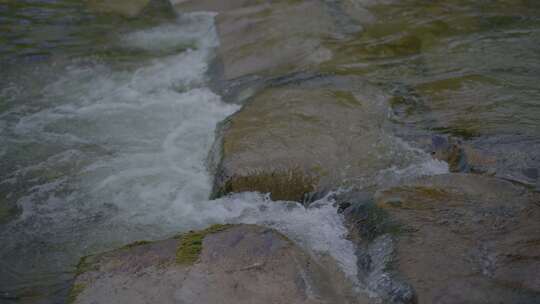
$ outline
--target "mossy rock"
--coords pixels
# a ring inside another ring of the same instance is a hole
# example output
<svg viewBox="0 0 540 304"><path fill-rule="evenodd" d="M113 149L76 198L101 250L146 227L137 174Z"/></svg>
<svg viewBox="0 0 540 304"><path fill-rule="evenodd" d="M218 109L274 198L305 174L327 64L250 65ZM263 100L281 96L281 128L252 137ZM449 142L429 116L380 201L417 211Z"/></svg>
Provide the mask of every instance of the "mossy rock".
<svg viewBox="0 0 540 304"><path fill-rule="evenodd" d="M434 208L434 205L441 201L447 200L450 196L448 192L442 189L422 186L410 187L402 186L404 187L398 187L378 193L377 202L377 206L382 209L388 210L389 209L406 209L425 210Z"/></svg>
<svg viewBox="0 0 540 304"><path fill-rule="evenodd" d="M168 0L87 0L86 3L91 11L100 13L115 14L123 17L132 18L143 16L145 17L158 18L170 18L174 17L173 7Z"/></svg>
<svg viewBox="0 0 540 304"><path fill-rule="evenodd" d="M337 32L332 16L326 11L322 1L272 1L272 5L257 5L257 1L215 1L214 5L220 13L216 18L216 26L220 41L220 46L217 51L219 60L222 65L222 77L228 82L255 75L263 77L278 77L292 73L309 70L316 70L319 63L328 60L332 55L331 51L326 48L325 42L331 34Z"/></svg>
<svg viewBox="0 0 540 304"><path fill-rule="evenodd" d="M357 238L359 237L362 242L370 242L383 235L387 234L397 237L406 231L405 226L392 220L386 210L371 202L362 202L358 203L354 203L343 211L344 215L349 228L353 233L353 238Z"/></svg>
<svg viewBox="0 0 540 304"><path fill-rule="evenodd" d="M67 301L68 304L71 304L76 302L77 298L84 290L86 286L83 284L75 284L71 289Z"/></svg>
<svg viewBox="0 0 540 304"><path fill-rule="evenodd" d="M75 272L76 276L92 271L98 270L98 266L94 260L95 256L85 256L80 259L78 264L76 266Z"/></svg>
<svg viewBox="0 0 540 304"><path fill-rule="evenodd" d="M218 224L210 227L204 230L198 231L191 231L176 237L181 241L176 252L176 263L182 265L190 265L196 262L199 258L199 256L203 248L203 240L207 235L219 232L224 231L234 226L235 225L222 225Z"/></svg>
<svg viewBox="0 0 540 304"><path fill-rule="evenodd" d="M302 202L314 192L321 193L337 188L350 186L352 181L361 180L371 184L380 171L392 166L397 157L389 151L400 149L395 140L386 135L384 128L387 117L386 96L359 77L344 77L331 75L296 84L272 87L262 90L253 96L242 109L229 118L219 129L212 160L216 160L213 198L219 197L230 193L252 191L270 194L273 200L286 200Z"/></svg>
<svg viewBox="0 0 540 304"><path fill-rule="evenodd" d="M307 175L299 169L293 169L287 172L258 172L241 176L234 176L226 180L224 186L220 187L218 192L213 195L217 197L231 193L252 192L269 193L272 200L279 201L303 201L305 197L314 192L318 183L317 178Z"/></svg>
<svg viewBox="0 0 540 304"><path fill-rule="evenodd" d="M332 272L325 270L339 268L332 260L317 261L290 240L274 230L253 225L215 225L203 230L189 232L167 240L125 246L117 250L92 257L92 263L98 267L78 275L73 286L70 300L77 304L106 303L126 303L137 304L152 303L171 304L178 303L178 298L187 303L235 303L242 304L259 303L263 304L282 303L333 303L353 304L367 303L361 296L354 294L344 275L338 271Z"/></svg>
<svg viewBox="0 0 540 304"><path fill-rule="evenodd" d="M3 224L8 222L12 220L20 213L20 209L17 206L6 200L0 200L0 224Z"/></svg>
<svg viewBox="0 0 540 304"><path fill-rule="evenodd" d="M496 302L509 303L534 303L540 300L540 284L531 282L531 278L535 278L540 268L538 261L540 245L538 234L540 227L540 209L535 205L539 198L537 194L528 191L524 188L500 179L470 174L447 174L418 179L399 186L379 191L375 197L376 205L384 210L389 218L406 226L409 233L403 233L398 236L395 249L395 270L402 274L416 291L419 303L430 303L440 301L451 303L492 303ZM482 269L491 271L487 277ZM498 263L488 264L491 260Z"/></svg>

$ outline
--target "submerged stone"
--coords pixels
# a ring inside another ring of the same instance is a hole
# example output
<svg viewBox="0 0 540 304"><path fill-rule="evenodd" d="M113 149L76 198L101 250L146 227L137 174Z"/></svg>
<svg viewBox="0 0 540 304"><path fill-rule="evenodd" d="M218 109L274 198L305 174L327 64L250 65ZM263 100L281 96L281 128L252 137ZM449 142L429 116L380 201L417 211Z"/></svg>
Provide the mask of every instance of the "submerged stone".
<svg viewBox="0 0 540 304"><path fill-rule="evenodd" d="M460 141L454 139L441 136L432 136L432 154L434 158L447 162L449 166L451 172L470 172L470 167L467 155Z"/></svg>
<svg viewBox="0 0 540 304"><path fill-rule="evenodd" d="M89 7L94 10L100 12L113 13L117 13L129 17L134 17L139 14L142 10L151 0L91 0L87 2Z"/></svg>
<svg viewBox="0 0 540 304"><path fill-rule="evenodd" d="M324 266L285 237L273 230L250 225L214 226L199 232L193 232L168 240L138 244L88 258L84 262L87 266L78 274L72 289L71 300L75 303L198 303L202 304L219 303L329 303L366 303L364 298L353 296L343 277L327 270L337 266L326 260ZM189 263L178 263L179 249L182 255L189 252ZM196 257L192 258L192 252L181 248L193 246L193 242L197 243Z"/></svg>
<svg viewBox="0 0 540 304"><path fill-rule="evenodd" d="M358 271L358 279L372 293L377 295L384 303L395 304L410 304L417 303L415 291L393 268L396 243L396 238L404 233L402 225L394 221L385 210L375 205L372 195L366 192L348 191L336 195L336 200L339 205L349 231L349 238L357 245ZM394 203L399 202L394 199Z"/></svg>
<svg viewBox="0 0 540 304"><path fill-rule="evenodd" d="M181 241L178 247L176 254L176 264L192 264L196 262L199 258L202 248L203 240L207 235L215 233L226 230L232 227L229 225L214 225L202 231L191 231L188 233L178 236Z"/></svg>
<svg viewBox="0 0 540 304"><path fill-rule="evenodd" d="M12 220L19 212L20 211L18 207L12 202L8 200L4 200L0 199L0 224L3 224L8 222Z"/></svg>
<svg viewBox="0 0 540 304"><path fill-rule="evenodd" d="M332 58L332 52L323 46L323 39L335 32L333 21L324 8L324 4L319 1L281 1L268 5L252 6L217 15L216 24L221 43L218 54L223 66L223 76L227 81L254 74L267 77L285 75L293 72L317 69L318 64Z"/></svg>
<svg viewBox="0 0 540 304"><path fill-rule="evenodd" d="M223 13L232 10L253 5L258 5L273 2L272 0L230 0L226 1L212 0L171 0L171 3L181 11L184 12L211 11L219 13Z"/></svg>
<svg viewBox="0 0 540 304"><path fill-rule="evenodd" d="M331 51L324 46L323 41L337 32L335 21L326 10L324 1L288 1L284 0L264 1L247 1L243 0L227 1L208 0L204 1L191 1L176 1L176 7L181 11L211 11L218 12L216 19L216 26L220 41L220 46L218 50L218 59L223 78L228 81L244 77L256 75L260 77L274 77L307 70L317 70L319 63L329 60L332 56Z"/></svg>
<svg viewBox="0 0 540 304"><path fill-rule="evenodd" d="M380 191L376 196L376 205L387 213L391 220L401 224L403 233L398 236L394 259L395 270L402 274L415 290L420 303L533 303L540 300L540 282L537 275L540 270L540 217L539 196L509 182L495 178L464 174L449 174L426 178L398 187Z"/></svg>
<svg viewBox="0 0 540 304"><path fill-rule="evenodd" d="M111 13L130 18L138 17L142 15L145 17L163 17L170 18L174 16L171 3L167 0L90 0L86 1L89 8L94 11L101 13Z"/></svg>

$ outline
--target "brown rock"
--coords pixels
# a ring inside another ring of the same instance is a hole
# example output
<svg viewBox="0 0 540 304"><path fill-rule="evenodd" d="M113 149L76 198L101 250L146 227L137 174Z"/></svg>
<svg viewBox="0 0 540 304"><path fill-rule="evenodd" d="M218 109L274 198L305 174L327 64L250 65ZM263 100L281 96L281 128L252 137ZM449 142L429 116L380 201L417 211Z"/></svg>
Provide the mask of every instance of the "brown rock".
<svg viewBox="0 0 540 304"><path fill-rule="evenodd" d="M213 0L172 0L171 2L179 11L184 12L209 11L220 13L223 13L232 10L250 6L273 2L272 0L229 0L225 1Z"/></svg>
<svg viewBox="0 0 540 304"><path fill-rule="evenodd" d="M282 1L284 2L267 5L254 6L217 15L216 22L221 44L219 50L219 55L223 63L223 72L225 80L230 80L249 75L280 76L294 72L312 69L316 69L318 64L332 58L332 52L323 46L322 39L335 31L332 19L326 12L322 3L318 1Z"/></svg>
<svg viewBox="0 0 540 304"><path fill-rule="evenodd" d="M244 0L224 1L207 0L203 1L188 1L176 1L176 7L181 11L212 11L220 13L216 16L216 25L220 41L218 56L222 65L223 76L225 80L233 80L244 76L255 75L263 77L275 77L306 70L316 70L319 63L330 59L332 55L331 51L323 46L323 40L337 32L334 21L325 8L325 4L320 0L306 1L268 0L248 1Z"/></svg>
<svg viewBox="0 0 540 304"><path fill-rule="evenodd" d="M169 0L89 0L85 2L90 10L99 13L115 14L129 18L143 18L147 20L172 20L177 17Z"/></svg>
<svg viewBox="0 0 540 304"><path fill-rule="evenodd" d="M449 174L422 179L411 184L378 192L376 199L377 205L388 212L391 218L403 226L398 240L396 255L396 267L406 278L416 291L419 303L532 303L540 300L540 281L537 276L540 271L540 216L539 197L507 181L482 176L462 174Z"/></svg>
<svg viewBox="0 0 540 304"><path fill-rule="evenodd" d="M222 145L221 160L216 173L215 192L217 196L232 192L251 191L270 192L274 200L300 200L309 192L353 183L367 185L372 185L375 176L382 170L391 166L396 158L394 153L399 148L395 139L384 134L385 108L384 97L374 89L362 84L359 78L354 78L356 89L347 89L339 86L319 84L293 86L267 89L256 95L238 112L225 122L220 133Z"/></svg>
<svg viewBox="0 0 540 304"><path fill-rule="evenodd" d="M434 158L447 162L451 172L473 172L477 173L490 172L495 172L497 162L494 156L487 155L469 145L465 144L461 141L452 137L448 137L436 135L432 137L432 154Z"/></svg>
<svg viewBox="0 0 540 304"><path fill-rule="evenodd" d="M201 232L192 232L179 239L172 239L150 243L139 243L117 250L83 260L72 293L73 303L163 303L193 303L201 304L212 303L219 304L235 303L361 303L360 299L353 299L343 277L337 277L322 266L284 236L272 230L252 225L239 225L237 226L215 226Z"/></svg>
<svg viewBox="0 0 540 304"><path fill-rule="evenodd" d="M129 17L134 17L142 11L145 6L147 6L150 0L89 0L87 2L89 7L94 10L100 12L115 13Z"/></svg>

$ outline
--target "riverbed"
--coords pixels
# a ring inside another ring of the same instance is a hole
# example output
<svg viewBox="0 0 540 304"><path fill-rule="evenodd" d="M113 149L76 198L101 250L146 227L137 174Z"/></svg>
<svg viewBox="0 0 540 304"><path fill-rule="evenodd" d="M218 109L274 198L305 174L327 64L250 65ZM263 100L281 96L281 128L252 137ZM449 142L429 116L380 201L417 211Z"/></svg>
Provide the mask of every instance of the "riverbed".
<svg viewBox="0 0 540 304"><path fill-rule="evenodd" d="M209 160L219 124L242 109L244 89L215 68L221 38L216 27L217 12L188 12L158 3L136 17L96 9L72 0L38 1L0 1L0 263L0 301L28 303L60 303L66 298L80 258L142 240L158 240L217 223L250 223L277 229L315 256L331 256L355 285L357 272L357 256L333 197L352 183L330 189L309 202L273 201L267 193L243 192L212 199L215 172ZM399 0L393 1L348 1L353 17L346 17L347 8L326 0L323 9L333 19L335 32L322 36L315 68L305 66L290 73L292 82L323 75L352 75L364 78L384 102L379 117L364 128L376 126L377 146L373 145L365 175L352 181L369 192L378 187L396 184L404 179L448 173L448 163L432 158L425 139L435 134L457 137L491 160L484 166L490 174L538 190L540 139L540 6L534 1L440 1ZM246 84L253 87L279 85L284 80L271 74ZM304 54L311 54L313 44L305 44ZM324 140L311 145L329 145ZM307 35L302 30L291 35Z"/></svg>

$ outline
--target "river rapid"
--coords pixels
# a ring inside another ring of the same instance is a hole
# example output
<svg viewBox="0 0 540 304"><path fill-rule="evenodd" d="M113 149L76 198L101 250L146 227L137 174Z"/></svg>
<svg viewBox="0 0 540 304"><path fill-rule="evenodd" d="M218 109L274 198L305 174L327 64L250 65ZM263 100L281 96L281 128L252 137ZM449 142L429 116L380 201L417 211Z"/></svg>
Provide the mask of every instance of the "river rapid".
<svg viewBox="0 0 540 304"><path fill-rule="evenodd" d="M129 29L111 33L114 23L99 35L108 35L106 55L97 55L90 49L87 55L46 53L46 59L22 52L8 59L8 73L3 74L1 126L2 206L6 213L16 213L16 219L2 225L0 233L0 284L4 299L23 299L40 302L63 298L80 257L144 239L161 239L182 232L216 223L256 223L276 228L314 251L334 255L354 277L355 259L352 244L344 239L346 231L331 202L323 199L316 206L307 209L296 203L274 204L264 194L244 193L213 201L208 200L211 190L211 179L206 166L206 158L213 142L215 125L239 109L238 105L227 104L207 87L207 70L218 42L213 23L213 13L194 13L144 25L138 30ZM65 9L60 3L39 5L28 3L28 9ZM90 43L83 38L76 43Z"/></svg>
<svg viewBox="0 0 540 304"><path fill-rule="evenodd" d="M212 181L207 162L218 124L240 109L240 105L226 102L209 87L214 76L211 67L219 41L212 12L197 13L161 12L136 20L91 11L80 1L64 0L0 1L0 268L0 302L59 303L65 299L79 259L84 256L112 249L139 240L157 240L217 223L249 223L275 228L316 256L331 255L354 282L357 255L330 194L307 206L296 202L272 202L265 193L246 192L211 200ZM339 51L332 63L342 73L356 73L367 77L397 97L388 117L396 125L408 127L396 130L397 156L408 154L400 168L391 166L380 172L381 179L447 173L448 165L432 158L406 139L416 138L428 130L462 136L481 147L509 155L502 163L506 177L536 182L521 173L538 166L538 154L523 151L522 147L540 147L540 50L540 17L538 5L527 1L512 1L512 11L505 11L496 5L486 6L485 1L452 1L447 5L418 5L418 1L385 1L372 9L360 29ZM454 107L453 99L466 100Z"/></svg>

